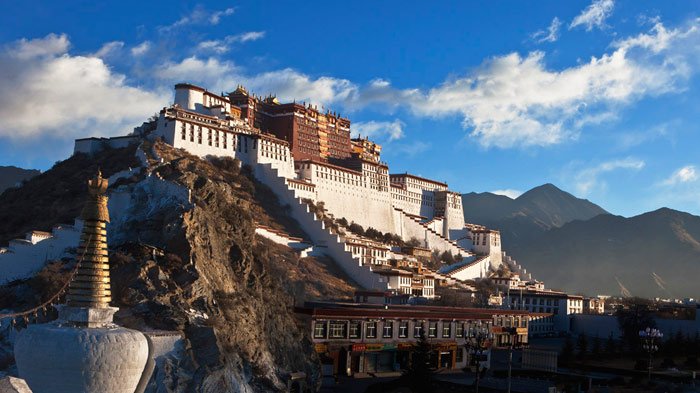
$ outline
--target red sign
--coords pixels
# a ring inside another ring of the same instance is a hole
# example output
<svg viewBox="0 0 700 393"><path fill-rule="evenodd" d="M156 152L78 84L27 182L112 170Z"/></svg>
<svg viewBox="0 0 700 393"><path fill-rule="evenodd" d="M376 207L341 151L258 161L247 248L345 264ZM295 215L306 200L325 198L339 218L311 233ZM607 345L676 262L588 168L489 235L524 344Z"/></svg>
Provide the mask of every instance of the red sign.
<svg viewBox="0 0 700 393"><path fill-rule="evenodd" d="M357 352L361 351L365 351L366 349L366 344L353 344L352 347L352 351L357 351Z"/></svg>

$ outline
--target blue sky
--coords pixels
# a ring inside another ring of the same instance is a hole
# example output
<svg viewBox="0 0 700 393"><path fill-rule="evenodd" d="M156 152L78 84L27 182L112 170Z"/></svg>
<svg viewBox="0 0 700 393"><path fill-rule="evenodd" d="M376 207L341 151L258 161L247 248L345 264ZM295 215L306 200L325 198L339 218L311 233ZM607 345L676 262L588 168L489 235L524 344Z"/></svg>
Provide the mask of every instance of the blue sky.
<svg viewBox="0 0 700 393"><path fill-rule="evenodd" d="M74 137L123 134L172 101L172 84L185 80L218 92L232 90L239 82L258 94L276 93L281 99L313 102L351 117L354 131L384 144L384 158L395 172L406 171L448 182L456 191L497 191L513 195L549 181L577 196L587 198L614 213L629 216L666 206L700 215L700 90L700 2L600 1L502 1L425 3L416 1L292 2L219 1L215 2L42 2L5 4L0 25L0 164L45 169L70 155Z"/></svg>

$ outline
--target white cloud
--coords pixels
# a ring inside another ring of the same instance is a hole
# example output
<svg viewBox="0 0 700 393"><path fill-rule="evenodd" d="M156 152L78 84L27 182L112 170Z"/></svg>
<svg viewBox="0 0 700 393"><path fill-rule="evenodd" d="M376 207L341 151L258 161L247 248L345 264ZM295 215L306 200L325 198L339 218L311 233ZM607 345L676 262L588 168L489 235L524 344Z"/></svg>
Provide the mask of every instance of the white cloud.
<svg viewBox="0 0 700 393"><path fill-rule="evenodd" d="M230 50L230 46L235 43L243 43L264 38L266 32L262 31L254 31L250 32L247 32L235 35L228 36L221 40L208 40L200 42L197 47L198 52L212 52L218 54L222 54L227 52Z"/></svg>
<svg viewBox="0 0 700 393"><path fill-rule="evenodd" d="M222 17L227 16L229 16L233 14L235 10L234 8L228 8L226 9L221 11L217 11L212 13L209 18L209 22L213 25L217 25L220 21Z"/></svg>
<svg viewBox="0 0 700 393"><path fill-rule="evenodd" d="M254 41L265 37L265 31L250 31L252 32L247 32L232 36L226 37L232 42L243 42Z"/></svg>
<svg viewBox="0 0 700 393"><path fill-rule="evenodd" d="M157 78L200 83L213 90L227 91L239 83L260 94L275 93L282 100L305 101L320 105L334 105L349 110L357 110L374 105L389 111L401 106L408 107L416 116L429 117L462 116L464 127L472 138L485 147L511 148L515 147L548 146L576 139L586 127L616 120L619 109L642 99L685 89L687 80L698 67L698 44L700 20L694 20L685 28L668 29L658 22L647 32L613 42L611 51L582 63L558 70L548 68L544 52L537 51L524 55L513 53L488 59L479 67L463 75L451 78L428 90L394 88L386 79L375 79L362 86L346 79L329 76L311 76L290 68L259 73L250 73L216 57L193 56L177 62L168 62L157 68ZM206 42L205 46L215 53L227 50L224 42ZM233 36L242 42L244 35Z"/></svg>
<svg viewBox="0 0 700 393"><path fill-rule="evenodd" d="M50 34L43 38L17 41L0 49L0 91L13 93L0 95L0 137L19 139L28 139L40 136L84 137L90 135L112 135L123 133L138 124L167 103L169 96L129 86L123 75L113 73L105 62L94 55L84 56L75 56L68 53L70 42L65 35Z"/></svg>
<svg viewBox="0 0 700 393"><path fill-rule="evenodd" d="M695 165L687 165L673 172L668 178L661 182L661 185L668 186L673 186L678 184L685 183L695 182L698 178L698 174Z"/></svg>
<svg viewBox="0 0 700 393"><path fill-rule="evenodd" d="M151 46L151 42L149 41L145 41L140 44L132 48L131 47L131 52L132 56L138 57L143 55L147 53L150 50Z"/></svg>
<svg viewBox="0 0 700 393"><path fill-rule="evenodd" d="M209 11L200 6L198 6L187 15L182 17L172 24L165 26L160 26L157 30L161 33L169 33L188 25L216 25L220 22L222 17L229 16L235 12L235 8L228 8L218 11Z"/></svg>
<svg viewBox="0 0 700 393"><path fill-rule="evenodd" d="M615 160L607 161L594 166L582 169L573 175L575 187L579 195L584 196L588 195L595 189L605 187L605 182L600 179L600 176L606 173L622 169L636 171L640 170L645 167L645 162L641 160L633 158L627 158Z"/></svg>
<svg viewBox="0 0 700 393"><path fill-rule="evenodd" d="M5 49L12 52L9 56L22 60L32 59L46 56L50 57L63 54L67 52L70 45L67 35L64 34L58 35L52 33L43 38L30 40L24 39L24 38L14 43L12 48Z"/></svg>
<svg viewBox="0 0 700 393"><path fill-rule="evenodd" d="M383 121L373 121L353 123L352 127L353 129L353 137L369 137L375 139L385 139L389 141L392 141L400 139L404 137L403 127L406 125L400 120L396 118L393 122Z"/></svg>
<svg viewBox="0 0 700 393"><path fill-rule="evenodd" d="M547 69L544 52L533 52L524 57L514 53L488 60L479 68L462 77L449 80L425 93L413 91L403 97L389 93L391 87L383 87L387 95L407 100L416 115L437 117L449 114L462 114L464 127L485 147L545 146L559 143L577 137L582 127L588 124L613 119L618 108L643 98L686 89L684 83L696 67L700 21L695 20L690 28L668 31L657 25L648 33L617 42L615 51L591 59L585 63L558 71ZM664 48L653 52L650 48ZM653 45L654 41L665 43Z"/></svg>
<svg viewBox="0 0 700 393"><path fill-rule="evenodd" d="M508 197L512 199L515 199L521 195L522 195L523 191L512 189L500 189L502 190L498 190L490 191L490 193L498 195L502 195Z"/></svg>
<svg viewBox="0 0 700 393"><path fill-rule="evenodd" d="M124 42L120 41L113 41L104 44L93 56L100 58L104 58L109 56L120 50L124 46Z"/></svg>
<svg viewBox="0 0 700 393"><path fill-rule="evenodd" d="M573 20L568 29L572 29L579 26L585 26L586 31L590 31L595 27L601 29L605 27L605 21L612 13L614 6L614 0L594 0L592 4L591 4L577 16Z"/></svg>
<svg viewBox="0 0 700 393"><path fill-rule="evenodd" d="M555 16L547 30L540 30L531 35L532 39L539 43L548 42L554 42L558 40L559 34L559 30L562 24L560 20Z"/></svg>

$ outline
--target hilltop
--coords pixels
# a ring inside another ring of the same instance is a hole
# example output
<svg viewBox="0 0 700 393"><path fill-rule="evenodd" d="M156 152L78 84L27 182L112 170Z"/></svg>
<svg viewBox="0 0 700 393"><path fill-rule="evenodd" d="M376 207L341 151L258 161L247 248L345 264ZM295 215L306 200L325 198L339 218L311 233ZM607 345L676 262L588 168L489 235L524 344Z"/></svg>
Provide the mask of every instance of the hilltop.
<svg viewBox="0 0 700 393"><path fill-rule="evenodd" d="M31 169L24 169L13 166L0 166L0 195L8 188L13 187L17 184L23 181L31 178L41 173L40 171Z"/></svg>
<svg viewBox="0 0 700 393"><path fill-rule="evenodd" d="M487 192L481 193L468 193L462 195L463 208L466 221L484 225L491 228L500 230L503 242L509 249L523 246L539 235L548 230L559 227L574 220L587 220L601 214L609 214L603 208L587 200L578 198L548 183L534 188L524 193L515 199Z"/></svg>

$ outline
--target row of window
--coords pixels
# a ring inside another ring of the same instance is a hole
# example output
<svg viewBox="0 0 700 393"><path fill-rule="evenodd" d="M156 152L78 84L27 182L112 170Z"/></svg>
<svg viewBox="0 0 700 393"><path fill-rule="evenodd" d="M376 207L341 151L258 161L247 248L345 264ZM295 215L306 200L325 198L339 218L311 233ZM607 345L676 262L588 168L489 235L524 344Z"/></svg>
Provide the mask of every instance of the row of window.
<svg viewBox="0 0 700 393"><path fill-rule="evenodd" d="M357 339L394 338L395 332L397 338L406 338L410 335L414 338L419 338L423 331L428 338L453 338L474 337L479 329L488 329L485 324L480 327L472 323L464 322L444 322L439 325L438 321L418 322L411 325L410 321L360 321L314 321L313 338L318 339Z"/></svg>

